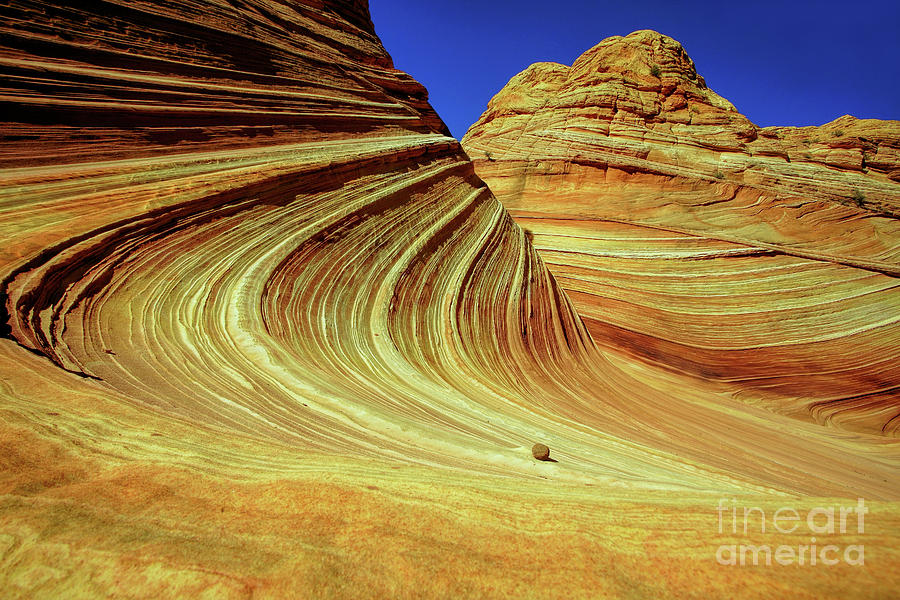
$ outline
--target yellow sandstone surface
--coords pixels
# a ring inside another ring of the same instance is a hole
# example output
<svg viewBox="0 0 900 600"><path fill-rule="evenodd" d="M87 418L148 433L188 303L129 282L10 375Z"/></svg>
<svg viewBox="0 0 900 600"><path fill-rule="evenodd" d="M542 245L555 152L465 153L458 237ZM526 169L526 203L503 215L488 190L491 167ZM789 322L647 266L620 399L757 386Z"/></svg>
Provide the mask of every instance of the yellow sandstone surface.
<svg viewBox="0 0 900 600"><path fill-rule="evenodd" d="M0 589L4 598L449 598L591 598L614 597L875 598L897 587L900 526L897 440L890 436L797 420L736 399L727 382L694 378L609 352L545 262L491 191L429 105L424 88L392 66L371 25L366 2L130 1L83 4L15 1L1 7L0 268ZM787 506L804 515L816 507L856 506L858 496L867 502L864 532L851 514L846 532L818 536L820 545L865 546L865 564L730 566L716 560L721 546L747 544L798 547L811 544L808 526L783 534L772 528L774 511ZM731 507L764 509L768 528L751 518L749 532L731 526ZM555 462L534 460L530 448L545 442ZM888 262L868 246L855 258Z"/></svg>

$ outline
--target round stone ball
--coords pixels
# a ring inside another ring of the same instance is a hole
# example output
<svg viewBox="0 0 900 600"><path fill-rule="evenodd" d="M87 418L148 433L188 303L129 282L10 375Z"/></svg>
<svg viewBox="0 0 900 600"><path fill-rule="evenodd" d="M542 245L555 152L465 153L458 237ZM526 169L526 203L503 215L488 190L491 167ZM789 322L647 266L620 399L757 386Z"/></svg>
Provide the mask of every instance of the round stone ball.
<svg viewBox="0 0 900 600"><path fill-rule="evenodd" d="M532 453L533 457L539 460L543 461L548 459L550 454L550 450L548 446L540 443L536 443L532 448Z"/></svg>

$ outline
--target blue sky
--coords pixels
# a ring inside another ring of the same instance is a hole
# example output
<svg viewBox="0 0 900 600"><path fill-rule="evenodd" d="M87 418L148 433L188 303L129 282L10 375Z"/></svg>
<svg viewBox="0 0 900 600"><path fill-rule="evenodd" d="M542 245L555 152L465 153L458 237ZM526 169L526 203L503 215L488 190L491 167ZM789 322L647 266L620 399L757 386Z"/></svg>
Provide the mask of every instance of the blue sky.
<svg viewBox="0 0 900 600"><path fill-rule="evenodd" d="M584 51L610 35L625 35L637 29L654 29L680 41L711 88L731 102L758 125L820 125L847 113L862 118L900 119L900 1L812 2L805 1L715 2L599 1L471 0L369 0L375 28L398 68L408 72L428 88L431 102L456 137L460 137L485 109L487 102L514 75L535 61L552 61L569 64Z"/></svg>

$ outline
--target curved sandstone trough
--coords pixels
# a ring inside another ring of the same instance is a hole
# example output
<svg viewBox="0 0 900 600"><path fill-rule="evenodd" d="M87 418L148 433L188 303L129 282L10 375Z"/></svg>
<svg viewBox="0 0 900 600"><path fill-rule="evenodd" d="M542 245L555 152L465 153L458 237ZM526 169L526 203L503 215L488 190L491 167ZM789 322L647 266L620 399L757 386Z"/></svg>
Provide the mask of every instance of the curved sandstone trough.
<svg viewBox="0 0 900 600"><path fill-rule="evenodd" d="M90 9L17 1L2 8L3 140L0 149L0 293L4 339L0 340L0 457L0 586L9 597L95 596L348 597L462 596L652 592L729 594L716 555L715 506L720 496L748 498L769 509L790 499L799 506L815 505L817 496L868 499L879 516L867 530L880 538L864 569L834 571L896 582L898 447L890 437L837 430L797 421L733 400L730 386L632 366L605 355L527 237L493 196L430 106L422 86L395 69L374 33L365 2L102 2ZM822 581L775 571L758 576L758 595L794 588L821 595ZM535 462L529 450L536 439L548 443L557 462ZM641 564L666 559L672 570L648 574ZM853 593L852 579L827 587L836 594ZM536 567L549 555L554 568Z"/></svg>

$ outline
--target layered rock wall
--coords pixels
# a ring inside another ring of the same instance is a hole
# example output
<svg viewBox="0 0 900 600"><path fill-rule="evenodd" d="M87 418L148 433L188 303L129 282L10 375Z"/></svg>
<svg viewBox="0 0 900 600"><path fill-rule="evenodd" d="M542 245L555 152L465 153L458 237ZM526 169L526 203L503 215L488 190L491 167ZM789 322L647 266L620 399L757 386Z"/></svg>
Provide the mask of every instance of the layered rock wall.
<svg viewBox="0 0 900 600"><path fill-rule="evenodd" d="M374 35L365 2L132 0L89 3L9 2L0 7L0 75L4 105L0 159L0 584L4 597L465 597L626 594L637 588L682 594L681 572L692 572L692 589L720 591L723 576L703 538L716 527L711 508L720 494L769 494L767 509L786 493L890 499L898 497L896 448L887 437L842 435L737 403L715 386L688 387L665 371L636 373L599 353L583 321L521 229L474 172L473 165L430 107L422 86L396 69ZM888 552L870 559L862 573L894 585L896 560ZM875 531L889 546L896 537L897 509L885 502ZM662 558L679 567L662 576L632 565ZM530 449L537 440L550 446L555 463L534 461ZM787 586L782 570L759 584L760 594ZM791 587L815 592L822 585L813 576L791 579ZM684 531L698 531L696 544L684 546Z"/></svg>
<svg viewBox="0 0 900 600"><path fill-rule="evenodd" d="M604 40L568 66L536 63L511 80L462 140L479 173L523 227L531 231L536 246L579 310L595 340L607 349L644 362L730 385L736 397L823 423L832 422L857 430L896 434L900 421L900 382L895 366L900 358L900 224L896 218L900 202L900 122L842 118L820 127L757 127L705 84L679 42L649 30Z"/></svg>

